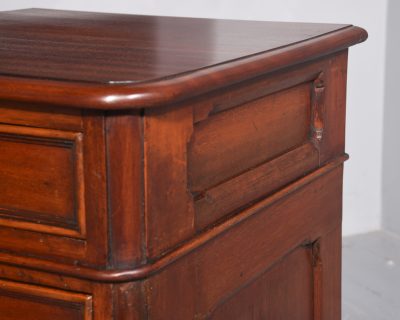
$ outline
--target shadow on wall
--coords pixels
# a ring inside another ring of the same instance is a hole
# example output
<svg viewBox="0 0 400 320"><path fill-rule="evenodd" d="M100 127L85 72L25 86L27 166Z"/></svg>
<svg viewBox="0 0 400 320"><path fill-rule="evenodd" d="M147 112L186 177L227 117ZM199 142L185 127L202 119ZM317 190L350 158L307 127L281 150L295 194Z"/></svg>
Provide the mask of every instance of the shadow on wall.
<svg viewBox="0 0 400 320"><path fill-rule="evenodd" d="M399 84L400 72L400 38L398 34L400 27L400 22L399 18L400 10L400 1L396 0L388 0L388 6L387 29L386 56L385 77L385 92L383 134L383 149L382 188L382 198L383 228L390 231L400 234L400 149L400 103L399 94L400 88Z"/></svg>

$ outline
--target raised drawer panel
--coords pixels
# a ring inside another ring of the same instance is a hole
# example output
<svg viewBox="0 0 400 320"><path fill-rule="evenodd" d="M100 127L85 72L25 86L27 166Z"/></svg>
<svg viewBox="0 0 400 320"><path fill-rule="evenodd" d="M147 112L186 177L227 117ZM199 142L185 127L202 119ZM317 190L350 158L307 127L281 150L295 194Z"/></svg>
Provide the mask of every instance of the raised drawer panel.
<svg viewBox="0 0 400 320"><path fill-rule="evenodd" d="M323 101L324 89L321 74L313 70L301 78L293 77L301 82L306 75L310 80L298 83L289 88L283 88L271 93L260 85L257 92L250 84L247 100L235 105L229 105L229 92L213 98L204 106L199 102L195 110L201 109L195 118L192 137L188 145L188 184L194 200L195 218L195 226L198 231L214 223L251 205L319 167L320 161L319 146L322 140L323 122ZM264 89L264 95L259 97Z"/></svg>
<svg viewBox="0 0 400 320"><path fill-rule="evenodd" d="M79 237L85 237L85 221L82 140L82 134L55 130L20 127L16 126L0 125L0 214L0 225L55 234Z"/></svg>
<svg viewBox="0 0 400 320"><path fill-rule="evenodd" d="M11 120L11 114L0 122L0 150L0 250L15 255L50 260L54 262L78 265L105 266L107 262L107 241L106 164L105 153L104 120L102 112L85 112L84 119L78 118L78 112L74 115L53 115L44 113L44 118L49 120L48 125L37 118L40 112L30 119L29 113L33 111L27 105L25 109L17 109L14 120L15 124L3 123ZM92 222L96 227L90 227Z"/></svg>
<svg viewBox="0 0 400 320"><path fill-rule="evenodd" d="M150 256L154 257L193 234L220 223L269 196L320 167L322 150L329 150L334 126L344 117L333 118L328 112L338 108L332 99L326 99L326 93L333 89L329 85L326 61L320 61L295 70L281 71L276 78L275 74L236 85L192 101L186 108L178 107L160 114L155 110L146 110L144 126L145 191L149 250Z"/></svg>
<svg viewBox="0 0 400 320"><path fill-rule="evenodd" d="M40 320L89 320L93 319L92 314L92 297L89 295L66 292L59 290L44 288L35 286L0 280L0 318L3 320Z"/></svg>
<svg viewBox="0 0 400 320"><path fill-rule="evenodd" d="M203 191L258 165L304 143L309 138L311 117L311 96L310 83L305 83L289 89L247 103L235 108L230 109L212 116L208 119L195 125L194 131L188 154L189 176L190 190L195 193Z"/></svg>

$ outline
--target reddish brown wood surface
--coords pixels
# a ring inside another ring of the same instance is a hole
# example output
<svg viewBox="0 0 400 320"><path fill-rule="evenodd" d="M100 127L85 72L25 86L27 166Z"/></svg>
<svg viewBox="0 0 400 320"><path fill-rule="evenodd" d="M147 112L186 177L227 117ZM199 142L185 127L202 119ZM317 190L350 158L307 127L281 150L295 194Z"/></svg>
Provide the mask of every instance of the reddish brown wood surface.
<svg viewBox="0 0 400 320"><path fill-rule="evenodd" d="M146 246L150 257L158 256L167 250L193 235L194 229L194 213L192 195L188 189L187 164L187 146L193 131L193 116L191 108L181 108L170 112L160 114L150 111L146 113L145 122L144 148L145 152L145 187L146 237Z"/></svg>
<svg viewBox="0 0 400 320"><path fill-rule="evenodd" d="M305 83L295 87L248 103L215 115L195 126L191 141L188 155L189 175L191 190L197 192L207 189L242 173L292 149L299 146L307 140L310 128L310 115L311 109L309 84Z"/></svg>
<svg viewBox="0 0 400 320"><path fill-rule="evenodd" d="M29 105L29 108L23 104L13 103L9 101L2 101L0 111L0 123L44 128L53 129L72 131L78 132L83 131L83 120L81 115L82 111L78 109L55 109L54 107L41 105L37 106Z"/></svg>
<svg viewBox="0 0 400 320"><path fill-rule="evenodd" d="M0 98L28 102L45 103L80 108L117 109L138 108L165 105L205 93L211 88L218 89L270 72L339 51L366 39L368 33L358 27L339 25L225 21L215 20L128 16L41 10L29 10L3 13L0 28L8 37L3 36L3 41L8 42L7 50L1 50L0 81ZM119 78L119 72L130 72L132 76ZM92 84L99 81L114 82L110 84ZM195 27L197 32L187 32ZM27 41L27 37L32 38L36 41ZM129 83L118 83L121 79ZM125 57L117 59L122 53ZM196 41L197 35L202 41ZM43 54L42 49L49 49Z"/></svg>
<svg viewBox="0 0 400 320"><path fill-rule="evenodd" d="M86 13L32 9L0 14L0 320L50 319L97 320L155 320L246 319L340 320L341 219L343 162L348 158L344 151L345 105L348 47L366 39L366 31L354 26L234 21Z"/></svg>
<svg viewBox="0 0 400 320"><path fill-rule="evenodd" d="M145 235L144 220L144 206L142 200L144 196L144 177L143 168L144 164L143 145L143 120L138 113L130 114L116 113L106 119L107 141L106 140L107 155L107 168L108 190L109 196L108 203L110 231L109 248L108 247L109 256L109 261L113 266L120 267L132 267L144 261L145 257L144 246L143 244Z"/></svg>
<svg viewBox="0 0 400 320"><path fill-rule="evenodd" d="M302 146L253 169L213 188L204 191L200 198L196 200L195 204L196 216L196 227L201 230L221 218L242 208L250 205L274 191L318 167L318 153L314 146L308 143Z"/></svg>
<svg viewBox="0 0 400 320"><path fill-rule="evenodd" d="M348 27L348 25L241 21L146 16L32 9L0 13L0 35L2 40L0 54L0 73L4 75L15 75L24 77L85 82L141 82L170 76L223 63L236 59L306 40Z"/></svg>
<svg viewBox="0 0 400 320"><path fill-rule="evenodd" d="M62 320L89 320L93 319L92 310L92 297L88 295L84 295L76 293L69 293L57 290L39 287L0 280L0 314L2 319L13 320L25 319L30 320L34 320L38 319L49 320L56 318Z"/></svg>
<svg viewBox="0 0 400 320"><path fill-rule="evenodd" d="M313 285L313 276L310 249L306 247L302 247L297 249L292 253L279 262L270 270L262 275L257 279L246 286L222 303L217 309L213 311L209 319L217 320L234 319L250 319L254 320L275 319L313 320Z"/></svg>
<svg viewBox="0 0 400 320"><path fill-rule="evenodd" d="M20 218L23 229L23 222L39 221L48 226L48 232L57 232L57 228L65 228L68 235L85 233L85 221L84 217L85 211L83 200L83 163L80 157L82 153L82 137L80 133L69 133L55 130L31 129L5 125L0 125L0 165L2 169L0 176L2 183L0 187L0 216Z"/></svg>
<svg viewBox="0 0 400 320"><path fill-rule="evenodd" d="M80 113L76 115L77 119L64 124L65 114L52 115L53 121L46 123L42 120L33 121L32 127L17 125L0 125L1 172L0 225L1 249L27 256L50 259L52 257L71 264L106 265L107 261L108 233L108 225L106 195L106 169L103 117L91 112L86 112L83 122ZM3 119L7 124L17 117L23 122L28 121L38 110L26 108L26 112L17 108L13 118L8 110ZM82 121L82 132L65 130L64 125L71 129ZM55 123L60 124L61 130L33 127L38 125L51 128ZM45 120L49 111L37 112L37 120L43 115ZM6 110L10 107L7 103ZM91 226L95 223L96 227Z"/></svg>
<svg viewBox="0 0 400 320"><path fill-rule="evenodd" d="M182 259L148 280L149 319L162 319L164 314L174 314L175 319L187 319L197 315L197 319L205 319L224 301L237 292L247 284L254 280L297 247L311 243L323 236L341 223L341 186L342 172L339 168L271 205L265 207L260 205L253 216L232 228L229 232L222 234ZM300 287L298 294L309 293L309 288ZM325 277L329 277L329 273L324 273ZM171 296L171 288L175 289ZM339 316L336 312L334 319ZM285 311L290 315L290 310Z"/></svg>

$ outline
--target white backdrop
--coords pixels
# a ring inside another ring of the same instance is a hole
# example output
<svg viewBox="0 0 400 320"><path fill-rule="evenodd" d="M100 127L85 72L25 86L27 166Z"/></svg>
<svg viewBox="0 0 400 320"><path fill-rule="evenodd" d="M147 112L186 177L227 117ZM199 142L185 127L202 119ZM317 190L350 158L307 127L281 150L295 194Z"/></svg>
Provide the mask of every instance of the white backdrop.
<svg viewBox="0 0 400 320"><path fill-rule="evenodd" d="M350 50L348 89L347 150L351 157L345 168L344 205L344 235L379 229L381 222L381 189L384 79L387 0L279 0L204 0L200 1L158 0L126 1L116 0L111 1L97 0L16 0L8 1L2 0L0 4L0 10L34 7L144 14L242 19L346 23L362 26L368 30L369 36L367 42Z"/></svg>
<svg viewBox="0 0 400 320"><path fill-rule="evenodd" d="M385 105L383 135L383 183L382 187L383 217L383 226L388 230L396 233L400 235L400 195L399 191L400 171L400 150L399 127L400 112L399 85L400 65L398 61L400 54L400 39L398 35L400 24L399 16L400 10L400 1L396 0L389 0L388 7L388 16L386 64L385 91Z"/></svg>

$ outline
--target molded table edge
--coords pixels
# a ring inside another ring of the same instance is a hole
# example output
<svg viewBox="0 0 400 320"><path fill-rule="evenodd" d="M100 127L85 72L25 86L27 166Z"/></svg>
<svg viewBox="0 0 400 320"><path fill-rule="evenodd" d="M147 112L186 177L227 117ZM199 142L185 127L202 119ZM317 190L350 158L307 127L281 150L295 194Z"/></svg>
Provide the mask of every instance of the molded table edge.
<svg viewBox="0 0 400 320"><path fill-rule="evenodd" d="M170 105L205 93L214 90L276 71L280 69L302 63L346 49L351 46L366 40L368 35L364 29L354 26L348 26L341 29L286 46L208 67L177 75L166 78L143 82L123 84L105 84L81 82L47 80L41 79L6 76L0 76L0 100L8 100L20 102L51 105L74 108L109 110L140 109Z"/></svg>

